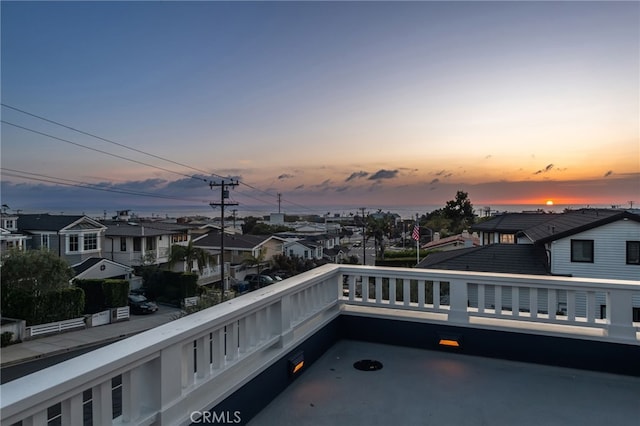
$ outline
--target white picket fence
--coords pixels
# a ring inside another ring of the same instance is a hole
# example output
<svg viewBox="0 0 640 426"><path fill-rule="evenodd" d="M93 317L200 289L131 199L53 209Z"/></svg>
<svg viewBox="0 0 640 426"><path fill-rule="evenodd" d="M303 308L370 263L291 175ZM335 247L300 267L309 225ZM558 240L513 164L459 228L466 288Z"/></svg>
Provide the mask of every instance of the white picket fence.
<svg viewBox="0 0 640 426"><path fill-rule="evenodd" d="M37 336L47 334L58 333L69 330L81 328L85 328L86 326L84 318L77 318L58 322L31 326L26 328L26 334L28 338L36 337Z"/></svg>

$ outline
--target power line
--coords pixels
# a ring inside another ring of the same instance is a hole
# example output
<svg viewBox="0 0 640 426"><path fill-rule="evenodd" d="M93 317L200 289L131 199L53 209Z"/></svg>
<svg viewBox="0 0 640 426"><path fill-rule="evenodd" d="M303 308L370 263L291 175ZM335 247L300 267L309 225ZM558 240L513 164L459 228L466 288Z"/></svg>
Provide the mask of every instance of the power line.
<svg viewBox="0 0 640 426"><path fill-rule="evenodd" d="M1 120L2 123L13 126L17 128L57 140L100 153L127 161L153 168L178 175L207 182L208 180L195 177L195 176L182 173L136 160L91 147L75 142L32 129L9 122Z"/></svg>
<svg viewBox="0 0 640 426"><path fill-rule="evenodd" d="M64 124L29 112L4 103L1 103L0 105L13 110L39 119L59 126L103 141L120 147L158 159L196 171L224 179L224 177L213 173L195 168L170 159L169 159L120 143L111 140Z"/></svg>
<svg viewBox="0 0 640 426"><path fill-rule="evenodd" d="M117 146L186 168L222 179L226 179L221 175L200 169L154 154L105 138L47 118L24 110L4 103L0 103L4 107L15 111L44 121ZM186 177L211 184L210 180L182 173L112 153L78 143L19 125L2 120L1 122L24 130L67 143L127 161L164 171L170 173ZM238 184L242 185L271 197L275 195L249 184L238 180ZM301 205L288 200L284 200L285 203L313 212L317 212L307 206ZM248 197L263 203L274 205L273 203L268 203L263 200L247 194L242 194ZM281 203L280 194L278 194L278 207Z"/></svg>
<svg viewBox="0 0 640 426"><path fill-rule="evenodd" d="M205 203L207 201L182 198L158 194L147 193L145 192L122 189L106 188L101 186L73 180L23 171L2 167L0 168L4 173L4 175L18 178L55 184L82 188L107 192L119 193L129 195L144 196L149 197L193 202L198 201Z"/></svg>

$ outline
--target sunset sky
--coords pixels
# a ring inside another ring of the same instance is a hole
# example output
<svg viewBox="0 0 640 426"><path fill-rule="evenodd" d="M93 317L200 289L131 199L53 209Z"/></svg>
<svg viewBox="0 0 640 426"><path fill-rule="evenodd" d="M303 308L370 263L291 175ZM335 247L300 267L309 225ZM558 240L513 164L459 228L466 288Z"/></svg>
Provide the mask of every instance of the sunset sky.
<svg viewBox="0 0 640 426"><path fill-rule="evenodd" d="M515 204L595 205L640 203L640 2L165 2L1 2L2 70L2 203L22 210L111 211L145 204L202 205L205 212L218 195L207 185L221 176L240 179L231 199L243 205L277 205L277 193L282 193L283 207L341 205L388 207L396 205L441 205L459 190L467 191L474 205ZM38 119L35 115L131 148L135 151ZM60 183L97 185L107 192L66 186ZM122 194L113 190L157 195L166 199Z"/></svg>

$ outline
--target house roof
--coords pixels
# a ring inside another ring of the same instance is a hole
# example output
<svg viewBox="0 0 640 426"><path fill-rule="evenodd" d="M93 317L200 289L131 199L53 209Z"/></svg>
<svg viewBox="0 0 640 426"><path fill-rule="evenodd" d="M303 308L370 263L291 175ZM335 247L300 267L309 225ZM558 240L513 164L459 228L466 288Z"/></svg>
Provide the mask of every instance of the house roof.
<svg viewBox="0 0 640 426"><path fill-rule="evenodd" d="M96 257L91 257L78 264L71 266L75 272L76 276L77 276L87 271L102 262L107 262L116 265L124 270L133 271L133 268L129 266L104 258Z"/></svg>
<svg viewBox="0 0 640 426"><path fill-rule="evenodd" d="M60 231L74 224L79 223L81 227L85 227L89 229L93 228L97 229L103 227L100 223L83 215L51 215L47 213L43 214L23 214L19 215L17 225L18 229L22 231Z"/></svg>
<svg viewBox="0 0 640 426"><path fill-rule="evenodd" d="M233 235L225 234L224 241L225 250L230 250L234 249L243 250L251 250L264 243L273 237L269 236L245 235ZM221 234L218 232L211 232L202 237L198 238L194 241L194 246L200 247L219 248L221 247Z"/></svg>
<svg viewBox="0 0 640 426"><path fill-rule="evenodd" d="M130 236L134 237L151 236L155 236L184 233L191 228L190 227L183 225L163 223L159 222L131 221L104 221L102 222L107 228L105 235L108 236Z"/></svg>
<svg viewBox="0 0 640 426"><path fill-rule="evenodd" d="M433 249L444 246L453 244L457 242L466 243L464 242L470 241L472 245L477 246L481 244L479 237L470 235L466 237L460 234L451 236L432 241L422 246L423 249Z"/></svg>
<svg viewBox="0 0 640 426"><path fill-rule="evenodd" d="M605 209L583 209L567 212L561 215L557 215L550 220L542 224L523 230L522 234L526 236L532 241L538 243L544 243L562 238L616 221L624 219L634 220L640 223L640 215L631 213L623 210Z"/></svg>
<svg viewBox="0 0 640 426"><path fill-rule="evenodd" d="M471 226L471 230L483 232L498 232L515 233L544 223L559 215L552 213L504 213L485 221Z"/></svg>
<svg viewBox="0 0 640 426"><path fill-rule="evenodd" d="M433 253L429 255L418 264L417 268L502 273L549 275L546 253L543 247L529 244L493 244L479 247L466 248L450 251Z"/></svg>

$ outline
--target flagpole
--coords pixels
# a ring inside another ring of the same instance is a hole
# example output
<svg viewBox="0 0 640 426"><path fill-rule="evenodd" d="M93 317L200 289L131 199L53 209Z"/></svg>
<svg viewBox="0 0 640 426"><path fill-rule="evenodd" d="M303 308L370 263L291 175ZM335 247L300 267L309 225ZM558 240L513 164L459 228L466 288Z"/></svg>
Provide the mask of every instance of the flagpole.
<svg viewBox="0 0 640 426"><path fill-rule="evenodd" d="M419 240L419 237L416 240L416 246L417 256L417 260L416 265L418 265L420 261L419 246L420 238ZM419 231L418 213L416 213L416 219L415 228L416 226ZM419 233L417 234L419 235Z"/></svg>

